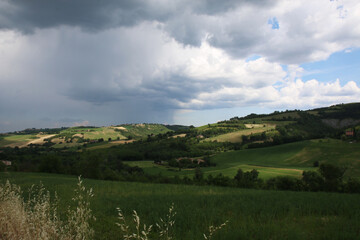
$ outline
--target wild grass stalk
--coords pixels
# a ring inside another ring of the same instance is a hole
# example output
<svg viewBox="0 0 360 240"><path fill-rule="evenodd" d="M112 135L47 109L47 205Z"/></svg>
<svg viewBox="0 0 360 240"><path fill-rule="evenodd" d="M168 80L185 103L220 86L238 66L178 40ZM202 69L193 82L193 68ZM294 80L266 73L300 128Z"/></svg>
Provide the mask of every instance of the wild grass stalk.
<svg viewBox="0 0 360 240"><path fill-rule="evenodd" d="M70 240L87 239L91 239L94 233L89 224L89 220L93 218L89 204L89 200L92 196L92 190L86 190L79 176L78 187L75 192L75 196L72 200L77 204L76 209L69 209L67 217L67 221L62 221L59 217L57 210L57 205L58 201L56 193L52 202L49 191L46 191L42 184L38 186L33 185L29 191L28 199L26 200L22 197L23 195L21 188L13 184L8 181L4 184L0 184L0 239L9 240L24 240L41 239L45 240L50 239Z"/></svg>

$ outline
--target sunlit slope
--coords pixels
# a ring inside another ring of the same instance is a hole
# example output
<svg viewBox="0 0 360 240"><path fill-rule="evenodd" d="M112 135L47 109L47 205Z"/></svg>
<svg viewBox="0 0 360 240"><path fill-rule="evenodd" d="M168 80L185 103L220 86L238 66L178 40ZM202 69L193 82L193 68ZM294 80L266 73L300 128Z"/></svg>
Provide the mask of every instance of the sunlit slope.
<svg viewBox="0 0 360 240"><path fill-rule="evenodd" d="M212 174L213 176L221 173L226 176L234 177L239 167L244 171L248 171L255 169L259 171L259 177L265 179L278 176L289 176L301 178L303 170L310 170L315 171L318 169L314 166L314 162L319 161L319 163L330 163L338 166L347 167L346 176L355 177L360 177L360 143L351 143L338 140L328 139L323 139L319 140L311 140L287 144L264 148L250 149L221 153L212 157L211 161L217 164L213 167L201 168L205 176ZM144 169L147 173L156 174L162 174L165 176L185 176L192 177L194 174L194 169L184 169L170 168L155 164L151 161L126 162L133 166L138 166Z"/></svg>
<svg viewBox="0 0 360 240"><path fill-rule="evenodd" d="M124 125L120 125L107 127L79 127L69 128L60 132L60 134L53 138L51 141L57 144L53 147L74 147L82 145L90 140L89 142L102 140L104 142L97 144L102 146L95 146L103 148L106 147L110 147L117 143L113 141L130 140L136 140L143 139L150 135L162 134L167 132L172 131L165 126L160 124L128 124ZM110 139L113 142L109 143Z"/></svg>
<svg viewBox="0 0 360 240"><path fill-rule="evenodd" d="M60 136L74 137L78 136L87 139L97 139L102 138L106 141L109 137L113 140L118 139L124 139L133 138L137 139L146 137L149 135L153 134L155 135L161 133L165 133L171 130L163 125L159 124L129 124L127 125L122 125L106 127L91 127L93 128L85 127L79 127L71 128L61 131Z"/></svg>
<svg viewBox="0 0 360 240"><path fill-rule="evenodd" d="M313 168L314 162L319 161L319 163L329 163L340 166L344 166L348 168L346 172L346 176L359 177L360 175L360 143L352 143L336 140L324 139L326 140L312 140L286 144L272 147L256 149L249 149L245 150L222 153L215 156L211 159L218 165L218 168L227 169L236 167L241 165L265 167L287 168L294 169L302 169Z"/></svg>
<svg viewBox="0 0 360 240"><path fill-rule="evenodd" d="M253 134L257 134L265 132L271 132L275 133L275 125L273 124L246 124L244 125L248 128L240 130L212 137L205 139L205 141L210 141L227 142L238 143L242 142L242 136L248 136Z"/></svg>
<svg viewBox="0 0 360 240"><path fill-rule="evenodd" d="M55 136L54 134L25 134L21 135L9 135L1 136L0 139L0 147L25 147L30 144L37 144L41 145L44 143L44 139L49 138Z"/></svg>

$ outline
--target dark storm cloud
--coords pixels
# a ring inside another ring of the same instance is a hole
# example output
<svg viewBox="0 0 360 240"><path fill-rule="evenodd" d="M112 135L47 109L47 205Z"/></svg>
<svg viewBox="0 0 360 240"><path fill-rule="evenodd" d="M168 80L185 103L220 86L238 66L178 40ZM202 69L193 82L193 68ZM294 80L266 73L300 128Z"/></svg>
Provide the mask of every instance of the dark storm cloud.
<svg viewBox="0 0 360 240"><path fill-rule="evenodd" d="M2 17L2 22L0 26L3 28L16 29L27 32L31 31L35 28L44 28L55 27L63 25L76 26L89 30L96 30L118 26L129 26L134 24L141 20L154 18L148 8L142 7L145 1L137 0L109 0L105 1L93 0L59 0L55 1L43 0L18 0L16 1L7 1L0 10L0 14ZM155 17L161 17L161 14Z"/></svg>
<svg viewBox="0 0 360 240"><path fill-rule="evenodd" d="M199 13L212 15L215 14L220 14L241 6L245 6L247 5L261 7L267 7L267 6L272 4L271 1L265 0L241 0L243 1L235 0L221 0L223 1L215 0L207 0L205 1L200 1L195 9L196 12Z"/></svg>
<svg viewBox="0 0 360 240"><path fill-rule="evenodd" d="M134 0L108 0L104 1L96 0L59 0L55 1L47 0L5 0L0 6L0 28L7 29L17 29L23 32L31 32L37 28L50 28L64 25L71 26L77 26L86 30L93 31L122 26L131 26L139 22L146 20L154 20L162 22L166 22L169 18L175 18L185 10L199 14L209 14L207 15L219 14L235 8L240 5L250 5L265 6L270 1L260 0L251 1L247 0L240 1L234 0L218 1L214 0L190 1L156 1Z"/></svg>
<svg viewBox="0 0 360 240"><path fill-rule="evenodd" d="M339 93L340 85L333 86L334 90L326 90L327 86L321 85L302 87L306 83L301 82L291 85L302 72L295 66L282 69L281 64L300 64L305 61L323 60L332 53L350 47L360 46L359 35L354 30L358 26L359 18L356 0L348 8L350 18L337 18L336 2L330 6L328 1L234 0L148 0L0 0L0 129L9 129L12 122L33 119L25 127L40 126L32 124L44 117L50 117L41 121L51 126L69 125L88 121L92 124L118 124L122 122L172 122L173 113L179 109L213 109L269 102L274 105L293 100L293 104L302 104L308 102L309 97L302 99L303 93L309 88L315 89L313 98L318 99L331 91L334 96L346 95ZM281 88L273 88L274 84L287 81L285 70L292 76L288 85L284 84ZM279 28L274 27L269 20L277 21ZM347 88L359 91L356 85ZM14 124L12 130L24 123ZM299 98L294 97L297 90ZM357 91L351 95L359 96Z"/></svg>

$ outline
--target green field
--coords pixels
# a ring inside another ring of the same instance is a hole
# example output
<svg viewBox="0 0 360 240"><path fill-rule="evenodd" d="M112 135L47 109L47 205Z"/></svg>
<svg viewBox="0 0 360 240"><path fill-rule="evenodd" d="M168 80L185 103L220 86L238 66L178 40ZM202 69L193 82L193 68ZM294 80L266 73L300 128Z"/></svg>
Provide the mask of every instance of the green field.
<svg viewBox="0 0 360 240"><path fill-rule="evenodd" d="M104 141L113 140L122 140L133 139L137 140L146 138L149 135L153 135L162 134L173 130L171 130L160 124L130 124L126 125L122 125L106 127L74 127L66 129L60 132L60 134L51 141L55 143L54 148L64 148L64 147L76 149L76 147L83 145L83 143L77 143L77 138L80 138L94 140L103 139ZM100 144L92 145L88 148L92 149L107 148L115 145L114 144L98 143ZM72 138L72 142L64 141Z"/></svg>
<svg viewBox="0 0 360 240"><path fill-rule="evenodd" d="M259 177L265 179L281 175L285 175L300 178L303 170L311 170L316 171L313 165L316 160L322 163L330 163L339 166L344 166L348 168L344 176L360 178L360 143L352 143L331 139L322 139L318 140L311 140L258 149L250 149L221 153L212 157L211 161L217 164L216 167L201 168L205 176L210 174L215 175L221 173L226 176L234 177L239 168L248 171L254 169L259 171ZM179 172L177 168L170 168L155 164L151 161L137 161L126 163L132 166L138 166L144 169L146 173L157 174L161 173L165 176L194 176L194 169L183 169Z"/></svg>
<svg viewBox="0 0 360 240"><path fill-rule="evenodd" d="M138 139L145 138L149 135L152 135L163 134L167 132L172 131L165 126L160 124L129 124L127 125L120 125L120 127L127 129L125 130L120 131L125 135L129 135L133 137L131 138Z"/></svg>
<svg viewBox="0 0 360 240"><path fill-rule="evenodd" d="M38 134L28 134L24 135L12 135L1 137L0 138L0 147L10 146L11 147L20 146L24 145L28 142L38 138L38 137L35 136Z"/></svg>
<svg viewBox="0 0 360 240"><path fill-rule="evenodd" d="M265 132L273 130L275 130L275 125L265 125L259 124L262 126L257 126L253 128L245 129L237 131L219 135L217 136L205 139L204 141L210 141L227 142L238 143L242 142L242 138L240 138L244 135L247 136L253 134Z"/></svg>
<svg viewBox="0 0 360 240"><path fill-rule="evenodd" d="M98 139L103 138L104 140L108 140L108 138L114 139L121 138L119 139L124 139L128 138L124 136L119 132L115 131L116 130L110 127L89 128L78 127L74 127L76 128L71 128L61 131L61 135L71 136L72 137L77 134L81 134L85 139Z"/></svg>
<svg viewBox="0 0 360 240"><path fill-rule="evenodd" d="M263 179L268 179L272 177L281 176L290 176L300 178L303 170L315 170L315 168L302 167L296 168L290 168L268 167L246 164L232 163L225 163L223 164L219 164L215 167L202 168L205 177L211 174L214 176L221 173L225 176L233 178L236 174L238 169L240 168L244 171L250 171L256 169L259 173L259 177ZM143 168L146 173L153 174L161 174L165 176L171 177L176 175L180 177L186 176L192 178L194 175L194 169L183 169L180 171L176 168L163 166L153 163L153 161L130 161L125 163L131 166L137 166Z"/></svg>
<svg viewBox="0 0 360 240"><path fill-rule="evenodd" d="M90 180L84 180L85 186L93 188L95 195L91 202L91 208L97 220L91 223L96 233L95 239L120 239L119 228L115 224L117 217L116 207L120 207L130 223L132 210L136 210L140 216L141 222L148 225L158 223L160 217L164 218L171 203L174 203L176 213L174 231L175 239L204 239L202 234L207 232L209 225L218 225L228 220L228 224L221 230L215 234L214 239L346 239L359 239L360 223L360 194L321 193L269 191L203 186L152 184ZM24 190L33 184L37 184L41 181L52 193L56 190L60 199L59 207L60 213L66 211L68 205L71 205L71 198L76 185L76 177L61 175L26 173L0 173L0 183L9 178L11 182L19 184Z"/></svg>

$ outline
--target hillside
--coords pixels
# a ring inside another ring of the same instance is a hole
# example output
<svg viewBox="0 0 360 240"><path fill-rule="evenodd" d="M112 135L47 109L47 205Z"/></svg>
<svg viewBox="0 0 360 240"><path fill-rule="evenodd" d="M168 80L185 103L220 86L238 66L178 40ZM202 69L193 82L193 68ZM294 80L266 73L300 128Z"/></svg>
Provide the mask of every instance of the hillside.
<svg viewBox="0 0 360 240"><path fill-rule="evenodd" d="M89 178L112 180L135 181L192 183L195 175L208 184L228 186L234 186L234 178L240 168L244 172L253 172L257 188L273 188L267 180L280 176L294 177L291 184L297 189L307 190L306 184L296 182L302 178L303 171L311 171L318 172L320 164L332 164L341 175L334 191L352 191L346 184L355 186L354 191L360 191L360 184L350 182L354 178L359 179L360 173L359 156L360 158L359 137L360 126L357 122L359 104L349 104L305 111L294 110L260 115L252 114L198 127L168 126L157 124L132 124L103 127L77 127L44 131L31 129L23 132L1 135L0 145L4 146L0 150L0 170L60 173L83 176ZM328 125L325 121L345 121L350 124L341 128ZM326 177L315 175L320 182L324 182ZM327 190L326 186L322 185L322 189Z"/></svg>
<svg viewBox="0 0 360 240"><path fill-rule="evenodd" d="M289 176L301 178L303 170L311 170L316 172L317 168L313 166L315 162L322 163L328 163L347 168L345 175L347 177L360 178L360 162L357 160L360 159L360 143L352 143L331 139L316 139L274 146L265 148L249 149L238 151L231 151L217 154L211 157L211 161L217 166L203 168L203 172L206 177L210 174L215 175L220 173L231 178L235 176L239 168L248 171L255 169L259 172L259 177L263 179L267 179L278 176ZM131 166L138 166L144 169L145 172L152 174L161 174L165 176L186 176L193 177L195 169L183 169L179 172L177 168L173 168L156 164L152 161L131 161L125 162Z"/></svg>
<svg viewBox="0 0 360 240"><path fill-rule="evenodd" d="M271 142L283 143L315 138L330 137L340 138L345 132L346 129L351 128L354 130L354 136L358 132L357 127L360 123L360 103L353 103L349 104L341 104L323 108L313 109L305 111L295 110L287 110L282 112L276 111L270 114L253 114L243 117L234 117L228 120L222 121L214 124L210 124L197 128L197 132L203 136L206 141L235 142L261 143L268 142L263 146L271 144Z"/></svg>
<svg viewBox="0 0 360 240"><path fill-rule="evenodd" d="M122 144L128 142L125 140L136 140L145 139L150 136L174 131L169 128L178 129L186 129L186 126L180 126L176 125L172 127L171 125L166 126L161 124L126 124L124 125L120 125L105 127L77 127L57 129L57 131L53 131L46 129L38 129L40 130L32 129L26 130L15 133L4 134L0 135L0 147L25 147L31 144L44 145L50 146L56 148L76 148L85 144L93 144L104 147L109 147L118 144Z"/></svg>
<svg viewBox="0 0 360 240"><path fill-rule="evenodd" d="M345 134L345 129L352 128L357 133L357 126L360 126L360 103L354 103L350 104L341 104L323 108L313 109L305 111L295 110L287 110L282 112L276 111L270 114L253 114L243 117L234 117L228 120L202 126L196 128L178 125L146 124L130 124L102 127L79 127L51 129L28 129L17 132L5 134L0 134L0 147L23 147L31 144L45 144L50 145L56 148L70 148L74 149L85 144L94 144L98 146L88 146L96 149L100 145L105 148L135 140L145 139L149 137L170 132L176 132L178 136L185 136L197 138L203 141L210 141L238 143L245 143L251 147L261 144L265 146L270 145L275 142L277 144L302 140L326 137L332 137L339 138Z"/></svg>

